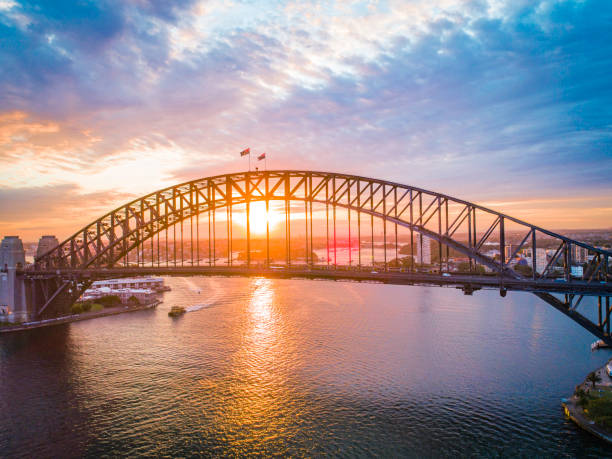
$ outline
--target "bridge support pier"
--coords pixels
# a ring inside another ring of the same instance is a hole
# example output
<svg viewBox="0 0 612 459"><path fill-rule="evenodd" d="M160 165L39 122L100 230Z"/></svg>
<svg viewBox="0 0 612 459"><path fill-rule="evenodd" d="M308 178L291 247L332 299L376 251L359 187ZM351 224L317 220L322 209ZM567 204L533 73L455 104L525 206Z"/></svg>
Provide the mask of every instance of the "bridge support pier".
<svg viewBox="0 0 612 459"><path fill-rule="evenodd" d="M6 236L0 244L0 321L13 323L27 321L31 317L27 305L26 291L23 277L17 273L25 266L25 253L22 242L18 236Z"/></svg>
<svg viewBox="0 0 612 459"><path fill-rule="evenodd" d="M80 281L73 276L68 277L57 274L40 274L24 271L25 263L25 252L20 238L16 236L7 236L1 241L0 249L0 322L20 323L44 319L69 314L72 305L89 283Z"/></svg>

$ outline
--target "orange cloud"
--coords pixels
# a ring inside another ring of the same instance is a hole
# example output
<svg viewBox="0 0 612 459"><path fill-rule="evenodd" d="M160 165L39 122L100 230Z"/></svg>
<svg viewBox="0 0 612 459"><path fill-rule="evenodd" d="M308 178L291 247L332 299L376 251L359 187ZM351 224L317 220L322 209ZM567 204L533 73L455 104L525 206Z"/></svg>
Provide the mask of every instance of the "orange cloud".
<svg viewBox="0 0 612 459"><path fill-rule="evenodd" d="M0 146L6 147L8 145L18 142L23 142L29 140L33 135L42 134L56 133L60 130L58 124L51 122L42 123L28 120L28 114L21 111L12 111L0 115Z"/></svg>

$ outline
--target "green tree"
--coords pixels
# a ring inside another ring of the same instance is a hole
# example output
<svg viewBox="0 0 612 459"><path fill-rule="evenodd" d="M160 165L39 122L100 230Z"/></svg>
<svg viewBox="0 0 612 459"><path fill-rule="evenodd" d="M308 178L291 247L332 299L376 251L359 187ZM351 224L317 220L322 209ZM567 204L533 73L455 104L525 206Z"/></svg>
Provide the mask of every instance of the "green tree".
<svg viewBox="0 0 612 459"><path fill-rule="evenodd" d="M81 304L80 303L76 303L72 305L71 309L71 313L74 314L79 314L83 312L83 309Z"/></svg>
<svg viewBox="0 0 612 459"><path fill-rule="evenodd" d="M595 388L596 383L601 382L602 378L601 377L598 373L594 372L590 372L586 379L587 381L592 383L592 388Z"/></svg>
<svg viewBox="0 0 612 459"><path fill-rule="evenodd" d="M588 405L589 399L583 388L577 387L574 393L578 399L578 404L583 407L585 407Z"/></svg>
<svg viewBox="0 0 612 459"><path fill-rule="evenodd" d="M138 298L133 295L129 297L127 301L128 305L134 305L132 306L139 305L140 305L140 300L139 302Z"/></svg>
<svg viewBox="0 0 612 459"><path fill-rule="evenodd" d="M121 303L119 296L115 295L109 295L98 298L97 301L98 303L103 305L105 307L110 307L115 306Z"/></svg>

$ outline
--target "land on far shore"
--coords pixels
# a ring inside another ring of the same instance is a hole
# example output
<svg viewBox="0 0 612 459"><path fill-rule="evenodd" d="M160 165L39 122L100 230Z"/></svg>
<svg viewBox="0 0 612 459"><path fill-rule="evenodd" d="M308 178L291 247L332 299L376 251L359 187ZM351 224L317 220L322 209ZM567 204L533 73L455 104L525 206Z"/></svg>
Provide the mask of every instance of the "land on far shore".
<svg viewBox="0 0 612 459"><path fill-rule="evenodd" d="M154 308L162 301L157 299L146 304L122 305L108 307L101 310L92 310L85 312L78 313L40 321L12 324L4 324L0 325L0 333L14 332L49 326L62 324L108 316Z"/></svg>
<svg viewBox="0 0 612 459"><path fill-rule="evenodd" d="M577 386L573 395L562 403L566 415L580 427L605 441L612 444L612 379L609 375L605 365L588 375L586 379L581 384ZM594 385L592 381L596 381Z"/></svg>

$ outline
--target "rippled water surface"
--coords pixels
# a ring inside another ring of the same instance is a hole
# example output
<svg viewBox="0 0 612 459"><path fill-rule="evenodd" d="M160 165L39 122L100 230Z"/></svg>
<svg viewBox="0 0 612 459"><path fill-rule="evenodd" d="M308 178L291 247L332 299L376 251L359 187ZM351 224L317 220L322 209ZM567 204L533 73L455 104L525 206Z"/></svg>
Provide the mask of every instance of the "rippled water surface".
<svg viewBox="0 0 612 459"><path fill-rule="evenodd" d="M288 280L205 278L169 278L166 283L172 287L157 310L137 312L0 337L0 456L58 457L116 455L177 456L206 455L383 456L604 456L612 450L565 420L559 403L590 370L602 365L611 354L605 350L592 354L588 348L594 337L530 294L510 293L504 300L494 292L478 292L469 297L454 289ZM168 318L167 311L176 304L190 309L179 319Z"/></svg>

